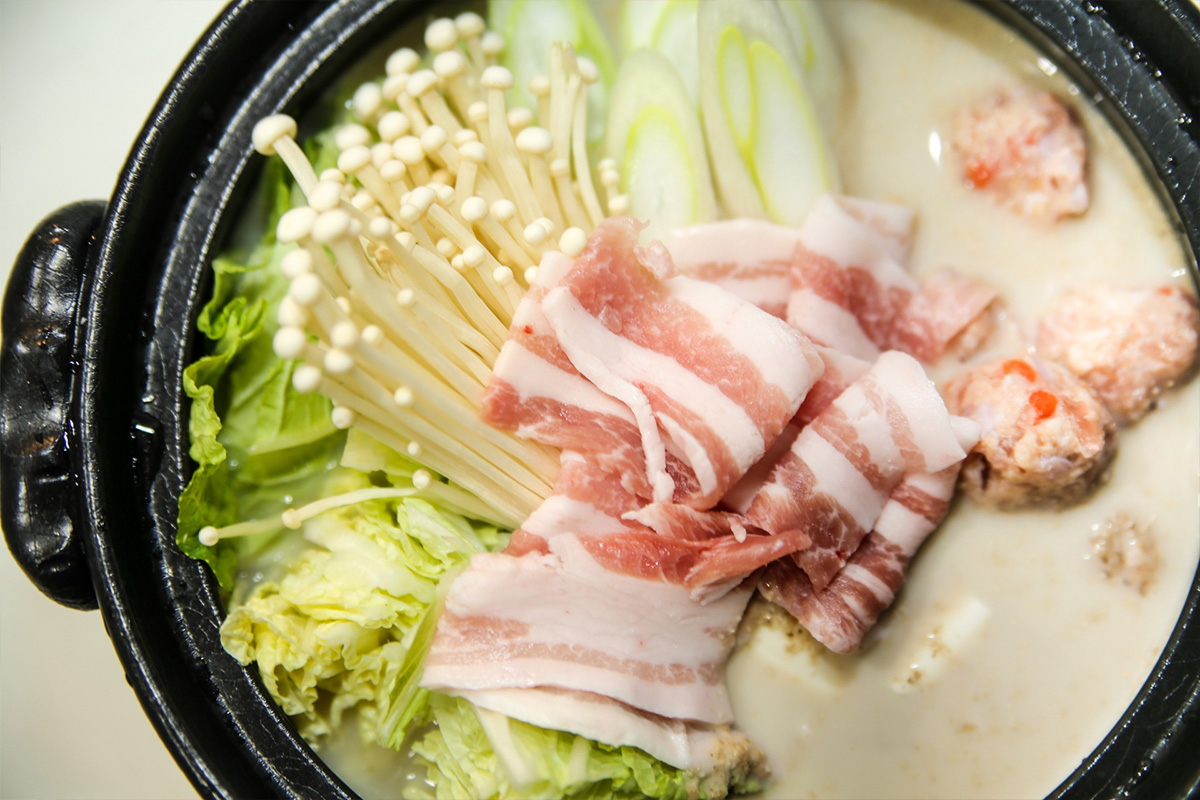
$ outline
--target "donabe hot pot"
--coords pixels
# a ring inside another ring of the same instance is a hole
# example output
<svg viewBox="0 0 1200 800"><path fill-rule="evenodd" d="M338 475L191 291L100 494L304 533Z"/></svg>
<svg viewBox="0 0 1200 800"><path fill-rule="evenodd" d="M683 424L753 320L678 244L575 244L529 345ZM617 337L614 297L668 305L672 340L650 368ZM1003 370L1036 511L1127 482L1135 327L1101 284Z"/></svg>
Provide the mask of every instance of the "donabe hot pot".
<svg viewBox="0 0 1200 800"><path fill-rule="evenodd" d="M263 164L247 145L256 121L280 110L301 117L365 53L429 14L425 3L404 0L342 0L332 3L235 2L213 23L167 87L136 142L109 201L80 202L54 212L34 231L14 266L3 307L2 473L3 526L10 549L31 580L50 598L75 608L98 608L131 683L163 740L203 797L353 797L353 792L310 751L252 673L223 652L217 631L224 609L208 566L185 557L174 545L177 501L191 471L181 371L200 354L195 321L209 290L207 265L220 249ZM1193 261L1200 247L1200 8L1184 0L994 0L981 6L1068 66L1073 80L1096 96L1159 185ZM1190 797L1200 791L1200 581L1196 580L1163 657L1118 725L1052 796L1057 798Z"/></svg>

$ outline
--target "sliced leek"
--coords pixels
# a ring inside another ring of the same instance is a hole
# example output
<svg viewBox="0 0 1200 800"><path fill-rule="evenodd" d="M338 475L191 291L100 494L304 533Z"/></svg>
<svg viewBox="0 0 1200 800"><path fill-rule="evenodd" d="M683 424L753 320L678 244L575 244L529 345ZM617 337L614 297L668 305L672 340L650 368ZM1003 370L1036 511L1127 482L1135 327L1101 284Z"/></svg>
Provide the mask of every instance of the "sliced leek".
<svg viewBox="0 0 1200 800"><path fill-rule="evenodd" d="M708 55L700 63L701 108L717 192L727 215L766 218L785 224L800 225L818 194L839 190L839 181L832 155L804 78L803 64L780 10L768 0L705 0L699 7L697 23L699 51Z"/></svg>
<svg viewBox="0 0 1200 800"><path fill-rule="evenodd" d="M795 45L803 63L805 78L816 108L826 131L832 134L837 132L837 109L843 105L844 82L841 55L816 0L777 0L777 4L790 31Z"/></svg>
<svg viewBox="0 0 1200 800"><path fill-rule="evenodd" d="M612 91L607 125L606 152L616 163L622 179L622 191L629 196L631 215L650 224L641 236L643 241L659 238L675 228L716 219L717 209L703 133L695 108L677 71L666 57L654 50L639 50L626 57Z"/></svg>
<svg viewBox="0 0 1200 800"><path fill-rule="evenodd" d="M626 54L645 48L656 50L667 58L675 67L695 105L699 108L699 52L697 46L697 17L699 0L622 0L620 11L620 46Z"/></svg>

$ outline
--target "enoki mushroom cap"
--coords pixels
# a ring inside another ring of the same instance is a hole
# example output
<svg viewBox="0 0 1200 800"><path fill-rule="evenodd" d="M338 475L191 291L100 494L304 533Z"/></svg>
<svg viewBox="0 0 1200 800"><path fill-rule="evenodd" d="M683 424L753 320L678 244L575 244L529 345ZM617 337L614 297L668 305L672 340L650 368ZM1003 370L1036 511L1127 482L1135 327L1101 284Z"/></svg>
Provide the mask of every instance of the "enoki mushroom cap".
<svg viewBox="0 0 1200 800"><path fill-rule="evenodd" d="M484 70L479 82L483 88L505 90L510 89L514 84L514 78L512 72L506 68L501 66L490 66Z"/></svg>
<svg viewBox="0 0 1200 800"><path fill-rule="evenodd" d="M539 127L527 127L520 131L514 140L519 151L530 154L543 155L551 150L554 146L553 137L549 130Z"/></svg>
<svg viewBox="0 0 1200 800"><path fill-rule="evenodd" d="M386 62L385 71L388 76L407 74L415 70L420 63L420 55L414 50L410 48L401 48L390 55Z"/></svg>
<svg viewBox="0 0 1200 800"><path fill-rule="evenodd" d="M454 20L447 18L434 20L426 29L424 40L429 50L436 52L448 50L457 44L459 37L459 30Z"/></svg>
<svg viewBox="0 0 1200 800"><path fill-rule="evenodd" d="M276 233L277 239L280 243L287 244L298 242L309 236L318 212L311 208L306 206L300 206L289 210L282 214L276 226Z"/></svg>
<svg viewBox="0 0 1200 800"><path fill-rule="evenodd" d="M483 34L485 30L485 23L482 17L478 14L474 12L463 12L456 17L454 22L459 34L463 38L469 38L479 36Z"/></svg>
<svg viewBox="0 0 1200 800"><path fill-rule="evenodd" d="M355 91L351 103L355 114L361 119L365 121L372 119L383 106L384 97L382 89L379 85L372 83L365 83Z"/></svg>
<svg viewBox="0 0 1200 800"><path fill-rule="evenodd" d="M270 156L276 154L275 144L282 138L295 138L298 130L296 121L290 116L283 114L276 114L262 119L255 126L252 132L252 143L255 150L262 155Z"/></svg>
<svg viewBox="0 0 1200 800"><path fill-rule="evenodd" d="M437 55L432 62L433 71L442 78L453 78L463 73L466 69L467 63L465 57L459 52L455 50L448 50Z"/></svg>
<svg viewBox="0 0 1200 800"><path fill-rule="evenodd" d="M420 70L410 75L405 89L410 96L419 98L435 88L439 81L438 76L433 70Z"/></svg>
<svg viewBox="0 0 1200 800"><path fill-rule="evenodd" d="M373 162L371 148L363 145L359 145L346 149L338 156L337 163L338 169L347 174L356 174Z"/></svg>

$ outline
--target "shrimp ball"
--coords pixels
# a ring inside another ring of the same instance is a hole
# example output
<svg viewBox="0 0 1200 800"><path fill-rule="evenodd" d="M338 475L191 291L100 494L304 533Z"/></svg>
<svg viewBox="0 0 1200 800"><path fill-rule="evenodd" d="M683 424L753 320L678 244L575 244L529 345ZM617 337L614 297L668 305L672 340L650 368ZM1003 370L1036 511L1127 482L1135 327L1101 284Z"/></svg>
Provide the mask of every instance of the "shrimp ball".
<svg viewBox="0 0 1200 800"><path fill-rule="evenodd" d="M954 116L952 143L961 160L964 179L971 188L992 195L1003 207L1029 218L1051 222L1068 216L1082 214L1089 206L1087 171L1088 152L1083 130L1064 103L1051 93L1023 87L997 89Z"/></svg>
<svg viewBox="0 0 1200 800"><path fill-rule="evenodd" d="M973 419L981 426L982 437L965 460L959 482L964 491L977 501L1000 508L1066 507L1084 499L1099 483L1115 452L1115 423L1105 408L1073 374L1051 363L1034 365L1027 359L1015 358L992 361L971 369L949 381L943 394L950 412Z"/></svg>
<svg viewBox="0 0 1200 800"><path fill-rule="evenodd" d="M1067 292L1050 312L1040 320L1036 341L1040 355L1062 364L1090 387L1120 423L1134 422L1153 407L1161 393L1189 374L1196 367L1200 320L1195 298L1176 285L1144 289L1121 289L1099 286Z"/></svg>

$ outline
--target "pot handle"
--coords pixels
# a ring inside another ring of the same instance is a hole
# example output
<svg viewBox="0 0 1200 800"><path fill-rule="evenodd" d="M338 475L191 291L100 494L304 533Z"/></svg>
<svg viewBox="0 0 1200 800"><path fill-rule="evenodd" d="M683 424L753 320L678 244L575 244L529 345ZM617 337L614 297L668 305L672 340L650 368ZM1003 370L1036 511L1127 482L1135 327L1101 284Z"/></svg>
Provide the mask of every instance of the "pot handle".
<svg viewBox="0 0 1200 800"><path fill-rule="evenodd" d="M97 608L97 599L83 542L81 489L71 453L79 366L76 350L80 309L85 301L88 250L106 209L103 201L85 201L67 205L46 217L31 234L15 260L3 299L0 351L0 521L8 547L25 574L42 593L65 606L84 610Z"/></svg>

